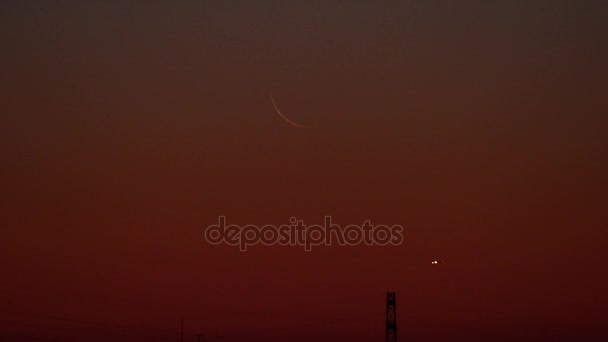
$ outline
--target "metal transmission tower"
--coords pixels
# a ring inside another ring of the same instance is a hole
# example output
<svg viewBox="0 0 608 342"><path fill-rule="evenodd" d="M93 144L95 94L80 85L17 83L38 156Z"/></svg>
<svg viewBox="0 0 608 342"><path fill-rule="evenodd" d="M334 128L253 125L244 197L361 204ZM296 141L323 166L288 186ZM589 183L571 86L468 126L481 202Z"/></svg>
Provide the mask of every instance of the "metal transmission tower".
<svg viewBox="0 0 608 342"><path fill-rule="evenodd" d="M386 313L386 337L385 342L397 342L397 335L396 312L396 292L387 292Z"/></svg>

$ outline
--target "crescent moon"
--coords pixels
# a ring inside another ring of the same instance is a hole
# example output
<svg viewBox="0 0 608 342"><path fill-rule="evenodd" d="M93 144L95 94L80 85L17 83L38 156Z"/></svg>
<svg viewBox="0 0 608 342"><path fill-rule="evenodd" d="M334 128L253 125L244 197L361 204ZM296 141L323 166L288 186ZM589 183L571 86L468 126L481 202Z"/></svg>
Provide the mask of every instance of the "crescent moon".
<svg viewBox="0 0 608 342"><path fill-rule="evenodd" d="M311 128L311 127L298 124L294 122L289 119L284 115L281 112L278 108L275 102L273 97L271 96L270 98L274 108L277 114L284 120L295 127L300 128Z"/></svg>

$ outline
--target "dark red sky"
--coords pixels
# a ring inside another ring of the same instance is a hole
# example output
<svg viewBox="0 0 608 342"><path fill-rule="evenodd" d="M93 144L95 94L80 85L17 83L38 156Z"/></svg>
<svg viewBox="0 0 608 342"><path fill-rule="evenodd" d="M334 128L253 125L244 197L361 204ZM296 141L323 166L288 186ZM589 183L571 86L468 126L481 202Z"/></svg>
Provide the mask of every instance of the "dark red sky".
<svg viewBox="0 0 608 342"><path fill-rule="evenodd" d="M203 331L215 336L239 336L252 331L267 341L341 339L376 341L383 339L385 291L397 291L399 337L422 341L460 338L483 340L496 335L511 339L606 334L608 194L608 83L608 5L602 1L239 1L79 1L67 2L3 1L0 7L0 145L2 194L0 198L0 334L31 334L59 339L76 335L72 341L104 341L107 332L119 324L142 327L135 334L177 333L180 313L185 315L187 334ZM244 253L231 246L212 246L203 241L203 230L223 215L236 224L284 224L292 215L314 224L329 214L340 224L361 224L365 219L406 227L406 242L400 247L319 247L308 253L297 247L254 247ZM10 311L109 323L112 328L92 330L90 325L15 314ZM270 94L289 117L314 129L297 129L286 124L273 111ZM438 268L429 264L436 257L447 261ZM364 322L335 322L337 318L360 319Z"/></svg>

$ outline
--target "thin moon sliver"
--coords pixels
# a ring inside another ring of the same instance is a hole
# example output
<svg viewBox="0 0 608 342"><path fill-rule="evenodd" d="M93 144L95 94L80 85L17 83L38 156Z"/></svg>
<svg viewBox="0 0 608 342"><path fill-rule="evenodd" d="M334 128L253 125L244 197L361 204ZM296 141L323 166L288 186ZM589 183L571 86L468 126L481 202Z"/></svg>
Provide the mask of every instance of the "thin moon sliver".
<svg viewBox="0 0 608 342"><path fill-rule="evenodd" d="M270 98L274 108L277 114L284 120L288 123L295 127L300 128L310 128L312 127L308 126L301 125L292 121L283 114L278 108L272 95Z"/></svg>

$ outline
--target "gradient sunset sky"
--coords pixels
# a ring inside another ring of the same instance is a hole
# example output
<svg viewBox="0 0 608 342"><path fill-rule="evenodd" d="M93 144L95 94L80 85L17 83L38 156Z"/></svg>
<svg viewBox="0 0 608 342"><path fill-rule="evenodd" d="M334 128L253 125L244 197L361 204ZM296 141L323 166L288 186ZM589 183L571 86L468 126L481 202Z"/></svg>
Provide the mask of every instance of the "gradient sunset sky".
<svg viewBox="0 0 608 342"><path fill-rule="evenodd" d="M608 335L608 101L608 1L477 1L3 1L0 5L0 182L0 340L151 341L155 335L178 339L181 314L189 342L198 331L225 341L384 340L385 291L397 291L399 340L403 341L564 339L588 340ZM231 224L286 224L291 216L319 224L327 214L342 226L367 221L405 226L403 246L316 247L309 253L298 247L254 246L244 253L229 245L213 246L203 240L203 230L224 214ZM285 116L312 129L291 127L274 112L271 95ZM434 259L447 261L434 267Z"/></svg>

